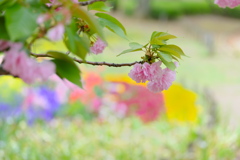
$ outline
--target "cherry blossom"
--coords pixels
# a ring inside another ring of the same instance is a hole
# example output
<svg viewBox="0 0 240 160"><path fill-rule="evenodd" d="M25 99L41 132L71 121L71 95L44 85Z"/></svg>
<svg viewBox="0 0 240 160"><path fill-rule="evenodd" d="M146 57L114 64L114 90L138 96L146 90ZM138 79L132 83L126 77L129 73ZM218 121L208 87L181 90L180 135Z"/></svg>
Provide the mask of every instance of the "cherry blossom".
<svg viewBox="0 0 240 160"><path fill-rule="evenodd" d="M148 77L144 74L144 71L142 65L143 64L137 63L135 64L134 64L133 68L128 75L135 81L138 83L144 82L143 83L147 81Z"/></svg>
<svg viewBox="0 0 240 160"><path fill-rule="evenodd" d="M218 6L223 8L228 7L233 8L238 6L239 4L240 6L240 0L215 0L215 4L219 5Z"/></svg>
<svg viewBox="0 0 240 160"><path fill-rule="evenodd" d="M102 53L106 46L107 46L106 43L99 38L98 38L96 42L94 44L90 49L91 52L97 55L98 54Z"/></svg>
<svg viewBox="0 0 240 160"><path fill-rule="evenodd" d="M11 43L9 51L4 52L6 53L4 58L3 69L4 69L12 74L12 75L17 76L27 83L30 84L37 80L38 79L43 80L47 80L47 78L51 75L55 73L55 66L52 62L48 61L44 61L41 63L37 63L35 60L28 57L25 51L21 50L23 44L19 43Z"/></svg>
<svg viewBox="0 0 240 160"><path fill-rule="evenodd" d="M156 79L156 76L160 75L162 72L162 68L160 66L162 62L160 61L156 62L152 63L154 64L150 64L146 62L142 65L143 71L145 75L146 76L148 81L150 81Z"/></svg>
<svg viewBox="0 0 240 160"><path fill-rule="evenodd" d="M64 25L63 24L59 24L49 30L47 33L47 37L52 41L56 41L61 40L64 33Z"/></svg>

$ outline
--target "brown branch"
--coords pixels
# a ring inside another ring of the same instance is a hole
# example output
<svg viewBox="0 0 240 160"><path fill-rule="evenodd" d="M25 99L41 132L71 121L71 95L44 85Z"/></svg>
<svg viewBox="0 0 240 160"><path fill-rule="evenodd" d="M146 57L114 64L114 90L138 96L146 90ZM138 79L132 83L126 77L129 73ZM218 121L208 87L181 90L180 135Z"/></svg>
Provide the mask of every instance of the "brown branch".
<svg viewBox="0 0 240 160"><path fill-rule="evenodd" d="M99 1L105 2L107 0L91 0L87 1L81 2L78 3L82 6L86 6Z"/></svg>
<svg viewBox="0 0 240 160"><path fill-rule="evenodd" d="M143 61L138 61L130 63L124 63L118 64L114 63L100 62L96 62L86 61L80 60L76 58L72 57L69 58L71 58L76 62L80 64L87 64L97 66L102 66L117 67L132 66L137 63L143 63ZM31 55L37 58L38 57L45 57L54 58L54 57L48 54L39 54L31 53ZM0 66L0 76L3 75L12 75L9 72L5 70ZM13 76L16 77L18 76Z"/></svg>
<svg viewBox="0 0 240 160"><path fill-rule="evenodd" d="M12 75L10 73L6 71L0 66L0 76L3 75Z"/></svg>
<svg viewBox="0 0 240 160"><path fill-rule="evenodd" d="M118 64L114 63L100 62L96 62L86 61L80 60L76 58L72 57L69 58L71 58L76 62L80 64L87 64L96 66L99 65L97 66L102 66L117 67L132 66L137 63L143 63L143 61L138 61L130 63L124 63ZM55 58L51 56L52 55L46 54L39 54L31 53L32 56L37 57L46 57Z"/></svg>

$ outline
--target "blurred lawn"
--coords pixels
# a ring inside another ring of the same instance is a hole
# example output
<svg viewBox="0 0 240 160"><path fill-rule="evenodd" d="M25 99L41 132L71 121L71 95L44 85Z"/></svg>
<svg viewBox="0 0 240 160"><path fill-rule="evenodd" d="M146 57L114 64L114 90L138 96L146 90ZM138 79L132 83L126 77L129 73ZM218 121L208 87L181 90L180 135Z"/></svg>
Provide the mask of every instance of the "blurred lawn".
<svg viewBox="0 0 240 160"><path fill-rule="evenodd" d="M203 125L199 126L193 126L189 124L180 125L178 124L172 124L162 119L153 123L144 125L137 119L129 118L122 121L108 123L94 122L86 122L79 119L56 119L48 124L44 124L38 123L33 126L29 127L25 122L13 123L10 120L6 123L0 122L0 159L5 160L50 160L70 160L97 160L145 160L147 159L156 160L233 160L240 151L240 131L232 132L228 130L223 126L214 126L214 128L209 128Z"/></svg>

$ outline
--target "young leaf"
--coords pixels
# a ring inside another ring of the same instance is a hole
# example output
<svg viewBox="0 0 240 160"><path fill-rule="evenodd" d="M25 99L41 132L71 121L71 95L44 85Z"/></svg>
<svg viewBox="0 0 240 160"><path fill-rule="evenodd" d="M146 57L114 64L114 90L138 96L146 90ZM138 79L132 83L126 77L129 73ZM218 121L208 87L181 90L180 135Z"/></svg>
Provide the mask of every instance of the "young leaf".
<svg viewBox="0 0 240 160"><path fill-rule="evenodd" d="M129 42L130 49L125 50L123 51L119 54L116 56L119 56L126 53L132 52L141 51L143 47L144 46L136 42L131 42L130 44Z"/></svg>
<svg viewBox="0 0 240 160"><path fill-rule="evenodd" d="M51 56L55 59L51 60L55 63L56 67L56 72L61 78L65 78L71 82L79 86L80 87L82 87L81 79L80 75L80 71L78 67L70 57L69 58L66 54L59 52L51 51L46 54L52 55Z"/></svg>
<svg viewBox="0 0 240 160"><path fill-rule="evenodd" d="M65 27L66 29L65 34L64 41L67 47L71 52L79 57L84 60L89 50L90 43L87 37L79 37L76 32L75 25L73 22L70 26Z"/></svg>
<svg viewBox="0 0 240 160"><path fill-rule="evenodd" d="M100 26L98 22L97 24L97 22L92 15L91 15L86 11L80 7L78 7L80 6L76 4L72 6L71 9L73 16L78 17L76 18L80 18L86 21L90 27L91 30L99 35L102 40L104 40L104 38L101 27Z"/></svg>
<svg viewBox="0 0 240 160"><path fill-rule="evenodd" d="M166 67L174 71L176 68L175 64L172 62L167 62L165 59L161 58L160 58L162 62L163 62Z"/></svg>
<svg viewBox="0 0 240 160"><path fill-rule="evenodd" d="M154 31L156 32L153 32L151 37L150 44L161 45L165 45L167 40L175 38L177 38L176 36L168 34L169 33L164 32L160 32Z"/></svg>
<svg viewBox="0 0 240 160"><path fill-rule="evenodd" d="M105 13L97 13L95 14L98 18L99 16L99 19L100 23L111 31L115 33L124 38L126 38L126 31L123 25L115 18Z"/></svg>
<svg viewBox="0 0 240 160"><path fill-rule="evenodd" d="M140 44L136 42L133 42L129 43L130 48L134 49L143 48L143 45Z"/></svg>
<svg viewBox="0 0 240 160"><path fill-rule="evenodd" d="M94 10L102 12L110 12L110 11L112 7L105 6L107 5L103 2L99 2L101 1L93 3L89 5L88 6L88 10Z"/></svg>
<svg viewBox="0 0 240 160"><path fill-rule="evenodd" d="M166 60L167 62L171 62L172 60L172 56L170 54L162 52L158 52L157 54L159 58Z"/></svg>
<svg viewBox="0 0 240 160"><path fill-rule="evenodd" d="M181 59L181 55L184 55L185 57L185 55L181 48L175 45L165 45L163 46L158 49L160 51L169 53L175 56L176 57Z"/></svg>
<svg viewBox="0 0 240 160"><path fill-rule="evenodd" d="M36 14L35 14L30 10L29 9L19 5L15 5L7 9L5 14L6 26L8 32L11 40L13 41L21 39L25 39L27 38L33 33L37 26L36 19Z"/></svg>

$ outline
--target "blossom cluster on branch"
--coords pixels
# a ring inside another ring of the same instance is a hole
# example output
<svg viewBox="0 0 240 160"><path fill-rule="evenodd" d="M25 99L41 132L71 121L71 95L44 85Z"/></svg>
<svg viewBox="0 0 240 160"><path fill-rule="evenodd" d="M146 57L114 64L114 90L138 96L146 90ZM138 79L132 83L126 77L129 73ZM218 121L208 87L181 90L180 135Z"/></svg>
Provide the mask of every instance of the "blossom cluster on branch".
<svg viewBox="0 0 240 160"><path fill-rule="evenodd" d="M154 92L159 92L170 87L176 76L176 62L181 60L185 54L179 46L172 44L168 44L168 40L176 38L176 36L163 32L154 31L151 36L149 41L144 44L140 44L136 42L129 42L129 49L122 51L119 55L135 52L141 52L142 61L138 62L116 64L104 62L93 62L85 61L90 52L97 55L103 52L107 44L104 34L103 29L107 29L126 40L127 34L125 27L115 18L107 13L111 9L106 2L108 0L91 0L87 1L83 0L23 0L19 1L13 0L2 0L0 4L0 52L4 54L3 60L0 66L0 75L9 74L21 78L27 83L32 83L38 80L45 80L51 75L56 73L61 79L66 79L82 88L80 70L76 63L83 63L93 65L105 65L113 67L131 66L134 65L129 75L132 79L139 83L148 81L147 88ZM44 53L33 53L32 49L34 44L38 41L43 39L51 42L58 41L62 41L67 49L67 53L51 50ZM215 0L215 3L222 7L234 7L240 4L240 0ZM48 58L41 62L34 59L39 57ZM160 65L165 65L164 70Z"/></svg>

